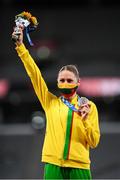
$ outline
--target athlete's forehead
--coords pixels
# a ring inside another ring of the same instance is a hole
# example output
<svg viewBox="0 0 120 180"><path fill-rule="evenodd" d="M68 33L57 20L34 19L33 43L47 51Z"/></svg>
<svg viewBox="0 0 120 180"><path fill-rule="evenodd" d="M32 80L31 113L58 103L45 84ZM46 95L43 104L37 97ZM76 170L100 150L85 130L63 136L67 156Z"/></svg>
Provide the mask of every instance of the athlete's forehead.
<svg viewBox="0 0 120 180"><path fill-rule="evenodd" d="M62 70L64 71L60 71L58 75L58 78L63 78L68 79L66 78L76 79L76 77L74 73L68 70Z"/></svg>

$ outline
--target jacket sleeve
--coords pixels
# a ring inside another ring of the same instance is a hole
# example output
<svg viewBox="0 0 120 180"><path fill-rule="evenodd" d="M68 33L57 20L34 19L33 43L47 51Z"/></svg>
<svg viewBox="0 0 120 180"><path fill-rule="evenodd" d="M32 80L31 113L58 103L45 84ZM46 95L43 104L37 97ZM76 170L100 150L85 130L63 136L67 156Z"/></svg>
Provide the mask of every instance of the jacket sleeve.
<svg viewBox="0 0 120 180"><path fill-rule="evenodd" d="M86 136L86 140L89 145L91 148L95 148L98 144L100 139L100 130L99 126L98 113L96 105L92 102L91 103L91 109L89 114L86 120L83 120L83 123L85 128Z"/></svg>
<svg viewBox="0 0 120 180"><path fill-rule="evenodd" d="M24 45L25 44L21 44L21 45L16 47L16 52L17 50L18 55L23 63L29 77L30 77L33 87L38 98L44 110L46 110L48 107L50 103L53 98L57 98L56 96L49 92L45 82L43 78L39 69L33 59Z"/></svg>

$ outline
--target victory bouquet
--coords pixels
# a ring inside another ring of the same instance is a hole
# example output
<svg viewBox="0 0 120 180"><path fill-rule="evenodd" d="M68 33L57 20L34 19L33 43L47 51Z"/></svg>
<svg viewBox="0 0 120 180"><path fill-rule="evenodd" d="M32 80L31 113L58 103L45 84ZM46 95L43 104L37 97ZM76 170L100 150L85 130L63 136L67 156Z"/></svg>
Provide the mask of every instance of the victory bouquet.
<svg viewBox="0 0 120 180"><path fill-rule="evenodd" d="M25 11L15 16L15 25L16 23L14 30L15 34L16 35L12 37L12 40L17 41L19 37L20 33L20 28L21 28L26 31L26 35L29 42L32 47L33 45L33 44L30 38L30 37L29 33L33 31L37 28L38 24L37 18L31 15L31 13L27 12L26 13Z"/></svg>

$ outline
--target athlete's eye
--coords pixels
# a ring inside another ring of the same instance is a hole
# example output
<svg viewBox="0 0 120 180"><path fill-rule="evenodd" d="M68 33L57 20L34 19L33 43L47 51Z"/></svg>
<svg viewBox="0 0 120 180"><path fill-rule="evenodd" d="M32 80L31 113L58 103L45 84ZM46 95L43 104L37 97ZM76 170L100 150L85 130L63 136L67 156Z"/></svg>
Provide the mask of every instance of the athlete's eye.
<svg viewBox="0 0 120 180"><path fill-rule="evenodd" d="M65 81L65 79L60 79L60 82L64 83Z"/></svg>
<svg viewBox="0 0 120 180"><path fill-rule="evenodd" d="M69 83L73 82L73 80L71 79L67 79L68 84Z"/></svg>

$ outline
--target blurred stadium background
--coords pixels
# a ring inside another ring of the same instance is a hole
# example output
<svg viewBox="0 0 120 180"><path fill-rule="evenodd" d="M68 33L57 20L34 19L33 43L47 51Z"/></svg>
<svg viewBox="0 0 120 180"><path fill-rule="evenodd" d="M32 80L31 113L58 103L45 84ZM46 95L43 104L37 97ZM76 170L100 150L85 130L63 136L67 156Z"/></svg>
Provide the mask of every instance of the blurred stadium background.
<svg viewBox="0 0 120 180"><path fill-rule="evenodd" d="M0 178L7 179L38 179L42 178L44 164L40 162L45 129L45 116L42 108L32 88L30 80L27 75L24 68L15 51L14 44L11 40L11 35L14 25L14 16L23 11L29 11L38 18L39 25L36 31L30 34L31 38L34 43L34 47L30 47L25 38L25 43L35 61L40 68L44 78L50 90L58 96L56 84L57 73L60 67L66 64L76 64L80 72L81 81L81 85L78 90L79 96L85 96L94 101L98 107L101 133L101 140L99 146L95 149L91 151L91 168L94 179L120 179L120 158L119 154L120 150L120 118L119 114L120 110L120 3L115 0L83 0L79 1L57 0L0 0L0 14L1 20L0 27L0 38L1 42L0 55Z"/></svg>

